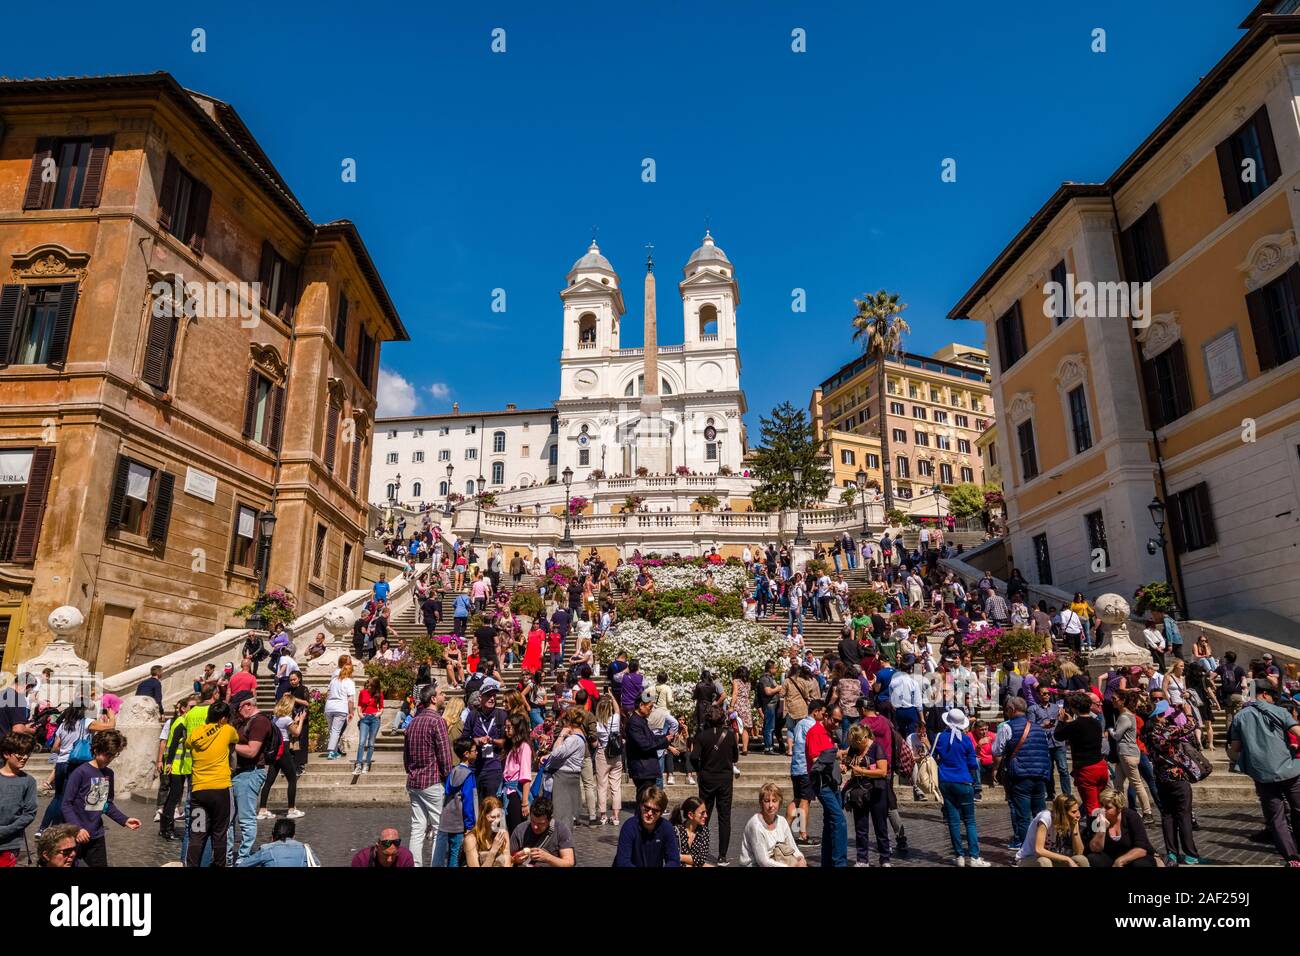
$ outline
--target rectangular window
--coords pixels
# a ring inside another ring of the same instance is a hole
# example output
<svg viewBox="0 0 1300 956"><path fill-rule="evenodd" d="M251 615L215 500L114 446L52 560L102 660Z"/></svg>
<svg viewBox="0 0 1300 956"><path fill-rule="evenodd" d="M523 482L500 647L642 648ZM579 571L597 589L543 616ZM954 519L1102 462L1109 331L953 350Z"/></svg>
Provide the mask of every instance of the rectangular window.
<svg viewBox="0 0 1300 956"><path fill-rule="evenodd" d="M926 409L922 406L912 406L912 416L914 419L925 420L927 419L927 414Z"/></svg>
<svg viewBox="0 0 1300 956"><path fill-rule="evenodd" d="M471 435L476 434L477 429L477 425L470 425L465 427L465 435Z"/></svg>
<svg viewBox="0 0 1300 956"><path fill-rule="evenodd" d="M1067 269L1066 264L1064 259L1051 269L1050 281L1058 284L1060 291L1060 308L1055 316L1055 325L1060 325L1073 315L1073 303L1066 298L1067 286Z"/></svg>
<svg viewBox="0 0 1300 956"><path fill-rule="evenodd" d="M521 448L521 457L525 459L529 457L530 453L530 446L524 444Z"/></svg>
<svg viewBox="0 0 1300 956"><path fill-rule="evenodd" d="M1290 361L1300 355L1300 309L1296 306L1300 299L1300 264L1292 265L1284 275L1248 295L1247 302L1254 342L1261 373Z"/></svg>
<svg viewBox="0 0 1300 956"><path fill-rule="evenodd" d="M327 527L318 523L316 529L312 568L312 577L319 580L322 576L327 535Z"/></svg>
<svg viewBox="0 0 1300 956"><path fill-rule="evenodd" d="M915 445L929 447L929 434L919 431L915 431L913 436Z"/></svg>
<svg viewBox="0 0 1300 956"><path fill-rule="evenodd" d="M275 385L254 369L249 371L246 396L245 417L243 431L244 436L272 450L279 451L281 443L285 392L285 387Z"/></svg>
<svg viewBox="0 0 1300 956"><path fill-rule="evenodd" d="M969 420L967 415L954 415L954 423L956 427L965 428L969 428Z"/></svg>
<svg viewBox="0 0 1300 956"><path fill-rule="evenodd" d="M1180 418L1193 410L1193 405L1183 346L1182 342L1175 342L1154 358L1142 360L1142 370L1148 408L1152 428L1160 428Z"/></svg>
<svg viewBox="0 0 1300 956"><path fill-rule="evenodd" d="M961 478L962 482L968 483L973 482L974 475L973 470L969 467L962 467L960 470Z"/></svg>
<svg viewBox="0 0 1300 956"><path fill-rule="evenodd" d="M942 463L940 465L940 480L942 484L953 484L953 476L952 467L950 464Z"/></svg>
<svg viewBox="0 0 1300 956"><path fill-rule="evenodd" d="M841 464L851 466L856 464L856 457L854 451L846 449L841 449Z"/></svg>
<svg viewBox="0 0 1300 956"><path fill-rule="evenodd" d="M1037 477L1039 473L1036 452L1034 431L1032 419L1029 419L1017 426L1017 434L1020 456L1022 482L1027 482Z"/></svg>
<svg viewBox="0 0 1300 956"><path fill-rule="evenodd" d="M896 474L896 478L910 478L909 461L905 456L899 456L896 460L897 467Z"/></svg>
<svg viewBox="0 0 1300 956"><path fill-rule="evenodd" d="M558 445L550 445L548 452L548 461L550 466L556 466L558 462Z"/></svg>
<svg viewBox="0 0 1300 956"><path fill-rule="evenodd" d="M1068 400L1071 419L1071 424L1076 454L1082 453L1093 445L1086 397L1085 386L1080 385L1068 392Z"/></svg>
<svg viewBox="0 0 1300 956"><path fill-rule="evenodd" d="M1266 106L1259 109L1249 120L1216 148L1217 156L1227 212L1231 215L1248 205L1281 177L1280 165Z"/></svg>
<svg viewBox="0 0 1300 956"><path fill-rule="evenodd" d="M1126 230L1121 233L1121 244L1124 255L1128 281L1148 282L1169 265L1158 206L1154 202L1149 209Z"/></svg>
<svg viewBox="0 0 1300 956"><path fill-rule="evenodd" d="M895 443L904 444L907 442L907 434L905 430L901 429L893 429L891 433L892 435L892 439Z"/></svg>
<svg viewBox="0 0 1300 956"><path fill-rule="evenodd" d="M866 453L866 466L870 469L880 469L880 458L878 455L871 453Z"/></svg>
<svg viewBox="0 0 1300 956"><path fill-rule="evenodd" d="M61 368L66 362L71 327L78 300L77 282L44 286L3 285L0 289L0 365L49 365Z"/></svg>
<svg viewBox="0 0 1300 956"><path fill-rule="evenodd" d="M986 430L988 426L986 420L977 418L976 421L976 430L982 432Z"/></svg>
<svg viewBox="0 0 1300 956"><path fill-rule="evenodd" d="M901 402L890 402L889 407L889 413L892 415L902 415L906 414L905 407Z"/></svg>
<svg viewBox="0 0 1300 956"><path fill-rule="evenodd" d="M352 552L352 545L346 542L343 547L339 591L344 592L350 590L350 576Z"/></svg>
<svg viewBox="0 0 1300 956"><path fill-rule="evenodd" d="M498 486L504 484L504 462L494 462L491 467L491 482L494 486Z"/></svg>
<svg viewBox="0 0 1300 956"><path fill-rule="evenodd" d="M1038 572L1038 583L1050 586L1053 582L1047 535L1045 533L1034 537L1032 541Z"/></svg>
<svg viewBox="0 0 1300 956"><path fill-rule="evenodd" d="M18 564L34 564L52 477L55 449L51 444L28 450L5 448L5 472L27 472L27 483L0 485L0 562L10 562Z"/></svg>
<svg viewBox="0 0 1300 956"><path fill-rule="evenodd" d="M99 205L112 140L112 136L98 136L93 138L37 139L22 209L60 209L93 208Z"/></svg>
<svg viewBox="0 0 1300 956"><path fill-rule="evenodd" d="M918 387L914 384L909 384L908 391L909 398L914 399L919 399L920 395Z"/></svg>
<svg viewBox="0 0 1300 956"><path fill-rule="evenodd" d="M500 431L493 434L493 452L499 454L505 452L506 442L506 434Z"/></svg>
<svg viewBox="0 0 1300 956"><path fill-rule="evenodd" d="M988 458L990 466L995 466L997 462L996 446L992 442L987 446L988 452Z"/></svg>
<svg viewBox="0 0 1300 956"><path fill-rule="evenodd" d="M1102 557L1102 571L1108 570L1110 566L1108 547L1104 522L1103 514L1100 510L1085 514L1085 521L1090 553L1089 560L1091 568L1099 550Z"/></svg>
<svg viewBox="0 0 1300 956"><path fill-rule="evenodd" d="M412 453L412 463L424 463L424 451L416 451Z"/></svg>
<svg viewBox="0 0 1300 956"><path fill-rule="evenodd" d="M844 421L843 428L844 431L852 431L854 423L852 418L849 418Z"/></svg>
<svg viewBox="0 0 1300 956"><path fill-rule="evenodd" d="M252 507L240 504L236 508L232 538L231 566L251 572L256 570L254 563L256 551L255 545L257 509Z"/></svg>
<svg viewBox="0 0 1300 956"><path fill-rule="evenodd" d="M349 305L346 297L340 294L334 329L334 339L340 351L346 351L347 325Z"/></svg>
<svg viewBox="0 0 1300 956"><path fill-rule="evenodd" d="M390 465L398 463L398 453L394 452L387 454L386 459L386 463Z"/></svg>
<svg viewBox="0 0 1300 956"><path fill-rule="evenodd" d="M959 453L966 454L971 454L971 444L969 440L959 438L957 441L957 449Z"/></svg>
<svg viewBox="0 0 1300 956"><path fill-rule="evenodd" d="M438 452L438 462L445 462L450 461L451 454L449 449L443 449Z"/></svg>
<svg viewBox="0 0 1300 956"><path fill-rule="evenodd" d="M933 420L937 423L944 424L948 424L948 412L941 410L934 410L933 415Z"/></svg>
<svg viewBox="0 0 1300 956"><path fill-rule="evenodd" d="M274 246L268 241L263 241L262 256L259 276L261 300L261 306L290 323L297 296L297 269L288 260L275 250Z"/></svg>
<svg viewBox="0 0 1300 956"><path fill-rule="evenodd" d="M918 459L917 464L917 468L918 476L928 478L933 476L933 463L925 459Z"/></svg>
<svg viewBox="0 0 1300 956"><path fill-rule="evenodd" d="M935 435L935 445L937 449L945 451L951 451L951 439L945 435Z"/></svg>
<svg viewBox="0 0 1300 956"><path fill-rule="evenodd" d="M449 436L450 428L445 426L439 428L438 433L439 437L444 437Z"/></svg>
<svg viewBox="0 0 1300 956"><path fill-rule="evenodd" d="M211 196L211 190L181 166L174 156L168 155L159 200L158 222L162 229L201 253L204 247Z"/></svg>
<svg viewBox="0 0 1300 956"><path fill-rule="evenodd" d="M942 402L942 398L941 394L938 390L930 389L930 401L937 404Z"/></svg>
<svg viewBox="0 0 1300 956"><path fill-rule="evenodd" d="M1207 484L1203 482L1169 497L1166 511L1167 521L1171 530L1175 550L1181 554L1205 548L1217 543L1217 536Z"/></svg>
<svg viewBox="0 0 1300 956"><path fill-rule="evenodd" d="M376 348L375 340L364 327L359 329L356 371L363 384L370 388L372 382Z"/></svg>
<svg viewBox="0 0 1300 956"><path fill-rule="evenodd" d="M590 466L590 448L583 448L579 450L579 457L578 464L581 466Z"/></svg>
<svg viewBox="0 0 1300 956"><path fill-rule="evenodd" d="M1001 362L1001 369L1004 373L1016 363L1027 352L1022 313L1018 302L996 321L996 332Z"/></svg>
<svg viewBox="0 0 1300 956"><path fill-rule="evenodd" d="M465 460L477 460L477 449L473 448L469 448L465 450Z"/></svg>
<svg viewBox="0 0 1300 956"><path fill-rule="evenodd" d="M387 432L387 438L390 440L398 438L398 431L394 429Z"/></svg>
<svg viewBox="0 0 1300 956"><path fill-rule="evenodd" d="M145 537L156 549L165 549L173 501L174 476L121 455L118 459L109 501L107 529Z"/></svg>
<svg viewBox="0 0 1300 956"><path fill-rule="evenodd" d="M423 437L424 432L424 428L414 428L412 436L414 438L419 438Z"/></svg>

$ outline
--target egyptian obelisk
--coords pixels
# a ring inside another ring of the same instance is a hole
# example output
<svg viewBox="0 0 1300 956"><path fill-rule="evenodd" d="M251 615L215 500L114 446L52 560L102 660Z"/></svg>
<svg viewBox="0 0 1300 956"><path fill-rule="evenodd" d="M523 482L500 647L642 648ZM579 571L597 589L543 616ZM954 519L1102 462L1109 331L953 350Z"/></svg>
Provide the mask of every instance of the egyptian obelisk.
<svg viewBox="0 0 1300 956"><path fill-rule="evenodd" d="M647 468L651 474L666 474L669 469L668 431L662 418L662 405L659 389L656 306L655 301L656 290L653 269L652 246L647 259L647 271L645 281L644 326L644 377L636 439L638 466Z"/></svg>

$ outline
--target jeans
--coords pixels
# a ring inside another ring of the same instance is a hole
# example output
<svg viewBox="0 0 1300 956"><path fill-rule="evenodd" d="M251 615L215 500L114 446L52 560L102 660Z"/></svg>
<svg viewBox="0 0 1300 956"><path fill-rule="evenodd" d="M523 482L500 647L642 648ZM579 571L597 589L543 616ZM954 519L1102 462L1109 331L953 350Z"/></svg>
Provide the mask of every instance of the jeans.
<svg viewBox="0 0 1300 956"><path fill-rule="evenodd" d="M846 553L849 569L853 570L857 568L857 559L855 550L851 550Z"/></svg>
<svg viewBox="0 0 1300 956"><path fill-rule="evenodd" d="M769 751L773 748L775 735L777 710L777 705L774 698L764 706L763 733L764 747L765 751Z"/></svg>
<svg viewBox="0 0 1300 956"><path fill-rule="evenodd" d="M802 610L798 611L791 610L787 613L789 622L787 632L787 637L791 636L794 630L794 626L797 620L801 633L804 626L804 614Z"/></svg>
<svg viewBox="0 0 1300 956"><path fill-rule="evenodd" d="M963 857L980 858L980 853L974 808L974 789L972 784L940 781L939 786L944 802L944 811L955 856ZM962 845L962 829L964 823L966 840L970 852L964 852Z"/></svg>
<svg viewBox="0 0 1300 956"><path fill-rule="evenodd" d="M359 740L356 760L357 766L363 766L369 768L373 762L374 745L380 728L380 715L376 713L362 716L359 722Z"/></svg>
<svg viewBox="0 0 1300 956"><path fill-rule="evenodd" d="M230 821L227 841L227 866L236 865L235 839L236 822L239 830L239 839L237 860L242 860L251 855L257 835L257 815L261 792L266 778L266 768L258 768L235 774L232 778L231 792L234 800L234 818Z"/></svg>
<svg viewBox="0 0 1300 956"><path fill-rule="evenodd" d="M899 734L905 739L915 731L920 721L920 715L917 707L898 708L895 712L895 721Z"/></svg>
<svg viewBox="0 0 1300 956"><path fill-rule="evenodd" d="M348 722L348 715L345 711L341 713L331 713L326 715L329 726L329 733L328 752L336 755L339 751L339 744Z"/></svg>
<svg viewBox="0 0 1300 956"><path fill-rule="evenodd" d="M1256 793L1260 800L1266 826L1279 852L1286 861L1300 859L1300 851L1297 847L1297 836L1300 832L1300 776L1285 781L1266 783L1255 782Z"/></svg>
<svg viewBox="0 0 1300 956"><path fill-rule="evenodd" d="M1012 821L1012 844L1019 845L1024 842L1030 822L1039 813L1046 809L1045 789L1046 783L1043 779L1008 775L1006 786L1008 802Z"/></svg>
<svg viewBox="0 0 1300 956"><path fill-rule="evenodd" d="M1067 755L1067 746L1048 748L1060 780L1061 792L1068 796L1072 795L1071 779L1069 773ZM1048 799L1055 799L1055 788L1053 778L1050 773L1047 781Z"/></svg>
<svg viewBox="0 0 1300 956"><path fill-rule="evenodd" d="M464 833L450 833L438 832L434 844L431 862L431 867L450 868L459 868L459 858L464 838Z"/></svg>
<svg viewBox="0 0 1300 956"><path fill-rule="evenodd" d="M833 555L834 566L837 573L842 570L840 560L840 555L837 553Z"/></svg>
<svg viewBox="0 0 1300 956"><path fill-rule="evenodd" d="M837 867L847 867L847 826L839 791L833 787L821 787L818 792L818 799L822 807L823 822L821 852L821 866L826 868Z"/></svg>
<svg viewBox="0 0 1300 956"><path fill-rule="evenodd" d="M884 786L872 790L867 805L853 810L855 833L855 849L856 863L869 864L870 828L875 827L879 864L889 863L891 855L888 802L888 790Z"/></svg>
<svg viewBox="0 0 1300 956"><path fill-rule="evenodd" d="M43 815L38 831L44 830L52 825L63 823L62 802L68 778L74 769L82 765L83 761L74 762L70 760L55 765L54 794Z"/></svg>
<svg viewBox="0 0 1300 956"><path fill-rule="evenodd" d="M423 855L425 842L427 834L433 834L436 842L444 798L444 783L440 781L423 790L407 789L411 809L410 848L416 867L424 867Z"/></svg>

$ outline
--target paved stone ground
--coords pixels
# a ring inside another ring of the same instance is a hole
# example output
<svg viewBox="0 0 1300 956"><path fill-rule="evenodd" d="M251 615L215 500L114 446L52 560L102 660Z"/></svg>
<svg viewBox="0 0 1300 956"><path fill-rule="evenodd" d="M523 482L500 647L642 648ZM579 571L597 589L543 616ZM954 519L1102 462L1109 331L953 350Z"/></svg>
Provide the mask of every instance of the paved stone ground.
<svg viewBox="0 0 1300 956"><path fill-rule="evenodd" d="M396 826L405 841L409 838L409 815L395 807L316 808L297 821L297 838L311 844L325 866L347 866L356 850L371 842L385 826ZM1251 842L1250 837L1263 829L1259 809L1241 806L1205 806L1196 810L1200 828L1195 834L1203 862L1210 865L1275 866L1281 862L1271 845ZM161 840L152 821L153 806L127 800L122 809L141 818L144 826L134 833L107 821L109 859L113 866L157 866L179 858L179 844ZM912 849L907 860L895 859L897 867L951 866L951 845L940 807L932 803L916 803L909 800L899 804ZM1015 856L1007 848L1011 825L1004 806L976 808L982 855L995 865L1012 865ZM579 827L575 831L577 865L608 867L615 854L618 830L609 826L598 828ZM733 864L739 859L739 836L753 809L746 807L733 811L731 857ZM810 817L810 834L820 835L821 812L814 802ZM273 820L259 823L259 841L269 839ZM1159 824L1149 830L1153 845L1163 853ZM849 817L849 863L855 860L853 824ZM811 865L819 865L819 847L804 848ZM716 825L713 821L712 847L718 847ZM871 856L875 859L874 841Z"/></svg>

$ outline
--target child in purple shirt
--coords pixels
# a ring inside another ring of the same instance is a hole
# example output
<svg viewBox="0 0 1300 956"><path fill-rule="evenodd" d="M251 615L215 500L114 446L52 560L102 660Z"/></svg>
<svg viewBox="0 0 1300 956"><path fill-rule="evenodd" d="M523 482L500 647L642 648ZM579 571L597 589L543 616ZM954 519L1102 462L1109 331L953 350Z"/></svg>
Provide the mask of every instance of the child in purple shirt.
<svg viewBox="0 0 1300 956"><path fill-rule="evenodd" d="M109 765L126 747L126 737L116 730L95 731L91 742L92 759L75 770L68 778L63 799L62 810L65 822L77 827L78 858L90 867L108 867L103 822L104 815L131 830L140 829L140 819L127 817L114 803L114 775Z"/></svg>

